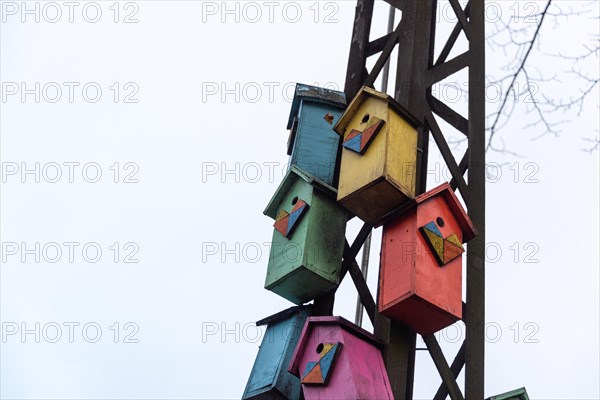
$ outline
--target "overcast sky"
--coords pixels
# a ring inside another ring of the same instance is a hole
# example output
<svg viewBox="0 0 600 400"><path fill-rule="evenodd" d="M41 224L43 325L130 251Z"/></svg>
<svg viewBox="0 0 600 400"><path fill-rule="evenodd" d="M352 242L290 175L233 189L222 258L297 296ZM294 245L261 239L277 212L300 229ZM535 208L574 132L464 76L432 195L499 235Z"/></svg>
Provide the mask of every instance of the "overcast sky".
<svg viewBox="0 0 600 400"><path fill-rule="evenodd" d="M1 2L0 48L2 189L1 194L1 290L0 397L10 399L133 399L137 398L228 399L241 397L264 331L255 327L253 322L293 305L263 288L273 221L261 214L286 171L287 122L295 81L343 90L355 1L285 2L131 1L127 2ZM517 96L512 120L499 133L507 149L520 155L488 152L487 220L486 397L526 385L532 399L599 399L599 156L581 150L591 145L583 139L598 137L598 87L589 94L581 113L554 113L553 121L566 120L559 135L538 137L543 127L525 127L536 119L527 95ZM536 73L557 80L535 82L535 93L565 98L577 93L582 81L569 71L570 63L552 54L581 55L599 24L587 14L549 22L541 32L541 41L530 61ZM523 18L540 11L546 2L487 2L489 32L497 19ZM417 353L415 399L431 398L441 381L427 352ZM455 90L466 81L461 73L434 89L438 97L464 111L466 96ZM338 291L335 313L353 320L357 292L348 278ZM464 336L464 325L459 323L437 334L447 358L452 360ZM433 148L428 169L429 188L449 180L449 173ZM499 49L487 55L488 73L497 77L514 56ZM374 232L369 285L375 294L381 229ZM385 33L388 7L378 2L372 37ZM451 10L445 1L440 13L440 36L452 25ZM568 6L598 12L597 3L569 1ZM499 106L493 86L488 94L488 112ZM355 220L349 224L347 236L353 240L361 224ZM586 71L598 71L597 55L584 65ZM463 154L464 142L454 149L457 159Z"/></svg>

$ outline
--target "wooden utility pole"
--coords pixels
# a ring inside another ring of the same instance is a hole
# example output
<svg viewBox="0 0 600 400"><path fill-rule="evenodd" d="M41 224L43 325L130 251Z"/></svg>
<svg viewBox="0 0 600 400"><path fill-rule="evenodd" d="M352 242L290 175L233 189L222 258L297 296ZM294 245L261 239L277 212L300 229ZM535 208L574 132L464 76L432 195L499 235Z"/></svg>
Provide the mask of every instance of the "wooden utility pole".
<svg viewBox="0 0 600 400"><path fill-rule="evenodd" d="M467 298L464 306L463 319L467 328L466 338L452 363L448 364L435 337L429 334L423 338L443 382L433 399L445 399L448 394L453 399L483 399L484 395L485 214L485 91L484 0L470 0L463 10L457 0L448 0L457 18L456 25L446 40L438 58L434 60L434 47L436 36L436 10L439 0L385 0L393 7L401 11L402 17L398 25L385 36L371 40L370 35L375 0L357 0L345 87L346 96L349 102L364 85L372 87L397 44L398 56L394 97L403 106L420 122L417 165L417 195L426 191L429 138L433 138L452 176L451 187L460 192L472 221L480 234L467 245L467 273L466 280ZM356 286L361 301L375 327L375 334L385 342L383 354L395 399L412 399L413 393L416 334L404 325L390 320L377 312L373 296L369 291L355 257L372 230L372 226L365 224L352 245L346 244L342 273L349 272ZM468 67L468 119L463 116L432 94L431 86ZM435 114L467 137L468 148L458 163L452 154ZM448 61L448 57L462 31L468 42L468 50ZM326 314L332 312L334 293L314 302L318 311ZM455 380L465 366L464 396ZM367 58L379 55L371 71L366 68ZM468 184L463 176L468 172Z"/></svg>

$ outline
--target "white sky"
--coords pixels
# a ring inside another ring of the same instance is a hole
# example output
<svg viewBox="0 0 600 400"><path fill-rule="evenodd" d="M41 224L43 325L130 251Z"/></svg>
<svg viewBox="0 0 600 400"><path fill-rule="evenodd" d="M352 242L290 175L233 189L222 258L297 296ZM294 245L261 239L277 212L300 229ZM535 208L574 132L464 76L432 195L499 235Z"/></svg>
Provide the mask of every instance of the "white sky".
<svg viewBox="0 0 600 400"><path fill-rule="evenodd" d="M289 302L263 289L273 222L261 213L282 177L286 162L287 122L294 81L343 89L355 2L216 2L151 0L132 2L74 2L71 23L68 3L26 2L30 10L37 6L40 14L23 14L24 3L1 1L0 47L2 188L1 193L1 287L0 398L132 399L136 398L227 399L241 397L261 339L252 322L291 306ZM598 88L588 96L582 114L553 114L555 120L568 119L559 137L545 136L532 142L540 128L524 128L532 117L521 96L512 120L501 133L507 147L525 157L489 152L491 178L487 188L487 297L486 396L526 386L532 399L599 399L599 356L598 151L590 155L580 150L588 145L582 138L598 136ZM529 62L549 77L556 74L562 82L537 82L539 92L565 98L576 92L580 82L566 72L571 65L548 54L581 54L592 33L598 33L597 21L584 15L546 24L539 49ZM431 398L440 380L427 352L418 352L414 398ZM339 288L335 312L353 320L356 294L349 277ZM496 5L505 17L534 11L545 2L487 2L491 21ZM465 333L461 323L437 335L448 360L453 358ZM429 186L445 181L442 159L431 150ZM381 229L375 231L369 283L374 294ZM385 32L388 5L378 3L372 38ZM495 74L513 55L489 52L488 71ZM456 94L439 87L438 96L450 102ZM353 220L347 231L351 241L361 223ZM34 172L22 176L22 169L34 170L39 162L39 183ZM598 71L598 57L585 66L590 71ZM588 2L567 2L575 10ZM499 105L491 98L488 112ZM449 81L464 82L462 74Z"/></svg>

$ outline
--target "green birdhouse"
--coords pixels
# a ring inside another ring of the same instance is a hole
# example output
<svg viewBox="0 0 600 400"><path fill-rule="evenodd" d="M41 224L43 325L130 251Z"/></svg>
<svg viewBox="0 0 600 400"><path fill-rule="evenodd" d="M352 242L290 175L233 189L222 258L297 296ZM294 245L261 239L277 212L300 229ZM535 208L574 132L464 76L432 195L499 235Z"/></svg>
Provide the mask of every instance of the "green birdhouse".
<svg viewBox="0 0 600 400"><path fill-rule="evenodd" d="M503 394L492 396L486 399L487 400L529 400L529 397L525 388L523 387L524 388L517 389Z"/></svg>
<svg viewBox="0 0 600 400"><path fill-rule="evenodd" d="M297 304L302 304L321 296L339 285L342 258L345 240L345 229L348 216L347 211L336 202L336 190L330 186L293 165L263 213L275 220L266 280L265 288Z"/></svg>

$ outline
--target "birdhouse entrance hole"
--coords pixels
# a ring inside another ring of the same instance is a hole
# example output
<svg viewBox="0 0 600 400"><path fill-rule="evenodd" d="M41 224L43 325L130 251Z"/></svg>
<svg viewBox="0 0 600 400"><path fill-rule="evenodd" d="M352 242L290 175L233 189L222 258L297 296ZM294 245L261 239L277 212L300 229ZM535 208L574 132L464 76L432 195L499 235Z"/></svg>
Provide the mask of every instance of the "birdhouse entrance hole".
<svg viewBox="0 0 600 400"><path fill-rule="evenodd" d="M323 343L319 343L316 348L316 353L319 354L323 351L324 347L324 344Z"/></svg>

